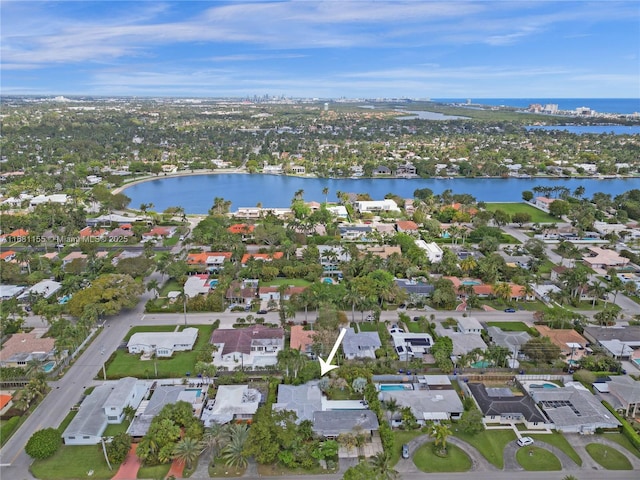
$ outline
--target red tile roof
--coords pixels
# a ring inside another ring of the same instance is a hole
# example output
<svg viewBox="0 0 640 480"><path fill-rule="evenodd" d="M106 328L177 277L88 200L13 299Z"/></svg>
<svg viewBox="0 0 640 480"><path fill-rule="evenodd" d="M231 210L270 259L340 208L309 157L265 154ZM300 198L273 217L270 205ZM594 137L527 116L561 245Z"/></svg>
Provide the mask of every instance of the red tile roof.
<svg viewBox="0 0 640 480"><path fill-rule="evenodd" d="M260 325L256 325L248 328L232 329L216 329L213 333L210 339L210 343L215 344L225 344L221 353L223 355L235 352L240 352L246 354L250 354L252 341L255 339L276 339L283 338L285 331L281 328L270 328Z"/></svg>
<svg viewBox="0 0 640 480"><path fill-rule="evenodd" d="M224 257L226 261L231 260L232 254L231 252L203 252L201 253L192 253L188 255L187 260L187 264L192 265L205 265L209 257Z"/></svg>
<svg viewBox="0 0 640 480"><path fill-rule="evenodd" d="M0 260L6 260L6 259L16 255L16 252L12 250L10 250L0 253Z"/></svg>
<svg viewBox="0 0 640 480"><path fill-rule="evenodd" d="M24 237L29 236L29 231L22 229L16 229L8 235L8 237L15 238L20 237Z"/></svg>
<svg viewBox="0 0 640 480"><path fill-rule="evenodd" d="M315 332L313 331L303 329L303 326L299 325L295 325L291 327L290 346L291 349L297 349L303 352L307 351L307 347L313 344L313 337Z"/></svg>
<svg viewBox="0 0 640 480"><path fill-rule="evenodd" d="M0 394L0 410L1 410L12 400L12 396L8 394Z"/></svg>
<svg viewBox="0 0 640 480"><path fill-rule="evenodd" d="M248 262L251 257L257 260L270 261L276 259L280 259L284 256L283 252L274 252L273 254L263 253L250 253L244 254L240 263L244 264Z"/></svg>
<svg viewBox="0 0 640 480"><path fill-rule="evenodd" d="M235 224L233 225L232 225L227 229L230 233L235 234L246 234L251 233L254 231L255 227L254 225L244 224Z"/></svg>
<svg viewBox="0 0 640 480"><path fill-rule="evenodd" d="M397 221L396 224L398 228L404 230L404 231L411 230L418 230L418 226L415 222L411 221Z"/></svg>

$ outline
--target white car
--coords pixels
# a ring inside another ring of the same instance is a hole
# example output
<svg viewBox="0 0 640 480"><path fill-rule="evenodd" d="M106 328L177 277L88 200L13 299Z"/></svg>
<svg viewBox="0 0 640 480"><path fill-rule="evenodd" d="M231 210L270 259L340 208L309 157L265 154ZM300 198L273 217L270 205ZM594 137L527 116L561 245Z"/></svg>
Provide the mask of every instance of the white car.
<svg viewBox="0 0 640 480"><path fill-rule="evenodd" d="M521 437L517 442L518 446L520 446L520 447L532 445L534 442L534 440L530 437Z"/></svg>

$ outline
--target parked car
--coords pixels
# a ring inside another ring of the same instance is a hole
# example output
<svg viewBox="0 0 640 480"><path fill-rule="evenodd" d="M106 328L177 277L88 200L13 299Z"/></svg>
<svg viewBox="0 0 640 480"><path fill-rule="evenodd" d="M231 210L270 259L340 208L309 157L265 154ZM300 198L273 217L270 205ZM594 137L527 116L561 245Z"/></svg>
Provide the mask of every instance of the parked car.
<svg viewBox="0 0 640 480"><path fill-rule="evenodd" d="M374 321L374 316L371 314L370 314L366 317L366 321Z"/></svg>
<svg viewBox="0 0 640 480"><path fill-rule="evenodd" d="M513 308L507 308L503 310L505 311L503 312L508 313L514 313L517 311Z"/></svg>
<svg viewBox="0 0 640 480"><path fill-rule="evenodd" d="M267 314L268 312L267 310L261 309L262 310L258 310L257 313L261 315Z"/></svg>
<svg viewBox="0 0 640 480"><path fill-rule="evenodd" d="M534 442L534 440L530 437L521 437L517 442L518 446L520 446L520 447L532 445Z"/></svg>
<svg viewBox="0 0 640 480"><path fill-rule="evenodd" d="M402 447L402 458L404 459L408 459L409 457L409 449L408 444L403 444Z"/></svg>

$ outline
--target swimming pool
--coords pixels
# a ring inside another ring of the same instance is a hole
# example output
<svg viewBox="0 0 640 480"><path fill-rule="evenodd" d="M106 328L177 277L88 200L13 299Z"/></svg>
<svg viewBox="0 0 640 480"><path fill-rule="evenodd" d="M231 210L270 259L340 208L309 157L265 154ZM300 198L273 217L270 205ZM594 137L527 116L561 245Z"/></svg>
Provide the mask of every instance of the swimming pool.
<svg viewBox="0 0 640 480"><path fill-rule="evenodd" d="M65 304L71 299L71 295L65 295L59 299L59 304Z"/></svg>
<svg viewBox="0 0 640 480"><path fill-rule="evenodd" d="M42 370L46 373L48 373L52 371L55 366L55 362L54 361L50 361L48 362L42 366Z"/></svg>
<svg viewBox="0 0 640 480"><path fill-rule="evenodd" d="M481 285L482 283L481 281L475 280L466 280L461 282L462 285Z"/></svg>
<svg viewBox="0 0 640 480"><path fill-rule="evenodd" d="M483 360L471 364L471 367L474 368L488 368L490 365L489 361Z"/></svg>
<svg viewBox="0 0 640 480"><path fill-rule="evenodd" d="M636 358L632 360L636 365L640 366L640 358Z"/></svg>
<svg viewBox="0 0 640 480"><path fill-rule="evenodd" d="M530 383L529 388L546 388L544 389L560 388L556 385L551 383L545 383L543 384L531 384Z"/></svg>
<svg viewBox="0 0 640 480"><path fill-rule="evenodd" d="M326 284L334 284L334 283L333 279L326 277L322 279L322 282Z"/></svg>
<svg viewBox="0 0 640 480"><path fill-rule="evenodd" d="M217 285L219 281L218 279L211 279L209 283L210 288L215 288Z"/></svg>
<svg viewBox="0 0 640 480"><path fill-rule="evenodd" d="M380 391L394 391L413 390L413 386L406 384L382 384L378 387Z"/></svg>
<svg viewBox="0 0 640 480"><path fill-rule="evenodd" d="M202 394L202 389L200 388L197 388L193 389L186 389L186 391L191 392L195 392L195 395L198 399Z"/></svg>

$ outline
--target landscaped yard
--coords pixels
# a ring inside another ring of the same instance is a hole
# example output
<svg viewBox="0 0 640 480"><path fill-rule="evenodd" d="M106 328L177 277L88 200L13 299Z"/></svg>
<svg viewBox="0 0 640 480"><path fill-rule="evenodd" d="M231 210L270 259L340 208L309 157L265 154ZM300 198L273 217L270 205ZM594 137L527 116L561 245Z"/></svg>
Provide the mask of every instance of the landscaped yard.
<svg viewBox="0 0 640 480"><path fill-rule="evenodd" d="M599 435L604 439L610 440L619 444L627 450L635 455L636 457L640 458L640 451L636 448L633 445L626 436L621 433L605 433Z"/></svg>
<svg viewBox="0 0 640 480"><path fill-rule="evenodd" d="M487 326L494 326L500 328L505 331L518 331L529 332L530 328L526 324L522 322L487 322Z"/></svg>
<svg viewBox="0 0 640 480"><path fill-rule="evenodd" d="M631 470L632 466L629 460L621 453L609 446L597 443L593 443L586 446L587 451L592 458L604 468L610 470Z"/></svg>
<svg viewBox="0 0 640 480"><path fill-rule="evenodd" d="M562 468L560 461L553 453L545 449L533 446L519 448L516 454L516 459L521 466L526 470L531 471L554 471L561 470Z"/></svg>
<svg viewBox="0 0 640 480"><path fill-rule="evenodd" d="M138 471L137 478L142 479L164 479L167 475L172 464L168 463L169 464L165 464L147 467L141 467Z"/></svg>
<svg viewBox="0 0 640 480"><path fill-rule="evenodd" d="M429 442L418 448L414 455L413 460L415 464L420 470L428 473L441 472L462 472L467 471L471 468L472 464L471 460L467 454L461 449L454 445L449 444L447 447L448 453L447 457L439 457L434 452L434 446L433 442Z"/></svg>
<svg viewBox="0 0 640 480"><path fill-rule="evenodd" d="M467 442L473 446L491 463L500 469L502 469L504 465L503 452L506 445L510 442L516 440L516 434L510 429L486 430L477 434L471 435L465 433L454 431L455 436Z"/></svg>
<svg viewBox="0 0 640 480"><path fill-rule="evenodd" d="M273 286L278 287L281 285L301 287L305 287L311 284L309 281L303 279L287 278L277 278L267 281L260 281L259 286L262 287L271 287Z"/></svg>
<svg viewBox="0 0 640 480"><path fill-rule="evenodd" d="M499 209L507 213L511 216L516 213L524 212L530 214L532 223L554 223L558 222L558 219L532 206L525 203L486 203L486 210L494 212Z"/></svg>
<svg viewBox="0 0 640 480"><path fill-rule="evenodd" d="M551 434L528 434L531 438L545 442L556 447L562 451L566 454L579 465L582 465L582 460L580 457L568 441L560 432L555 432Z"/></svg>
<svg viewBox="0 0 640 480"><path fill-rule="evenodd" d="M318 466L308 470L300 469L288 469L279 464L273 465L268 465L258 464L257 470L259 475L264 476L290 476L290 478L297 478L301 476L325 474L330 474L335 472L336 470L323 469L322 467Z"/></svg>
<svg viewBox="0 0 640 480"><path fill-rule="evenodd" d="M391 453L390 459L390 463L393 467L399 460L401 456L402 445L408 443L415 438L423 434L420 430L404 431L406 430L393 430L394 442L394 447Z"/></svg>
<svg viewBox="0 0 640 480"><path fill-rule="evenodd" d="M242 476L246 472L246 468L229 467L224 464L224 461L218 458L219 459L215 459L213 467L209 466L209 477L238 477ZM200 461L208 461L204 458L201 458Z"/></svg>
<svg viewBox="0 0 640 480"><path fill-rule="evenodd" d="M119 433L126 432L129 426L130 422L129 420L125 420L119 424L108 424L103 434L104 437L109 437L117 435Z"/></svg>
<svg viewBox="0 0 640 480"><path fill-rule="evenodd" d="M193 371L198 353L209 341L213 329L213 325L198 325L199 335L193 350L174 353L173 357L167 359L163 358L144 361L140 361L140 355L133 355L124 350L117 350L107 366L107 378L113 379L129 376L145 379L156 378L156 368L157 370L157 378L171 378L182 377ZM125 338L129 338L133 330L140 331L159 331L154 329L162 327L136 327L129 332ZM167 331L173 331L174 327Z"/></svg>
<svg viewBox="0 0 640 480"><path fill-rule="evenodd" d="M97 445L83 446L71 446L63 445L53 456L45 460L35 460L31 467L31 471L37 478L45 480L72 479L88 478L95 479L111 479L115 474L118 467L112 465L115 470L110 470L106 464L101 446ZM159 478L154 476L142 478ZM89 477L89 471L94 471Z"/></svg>

